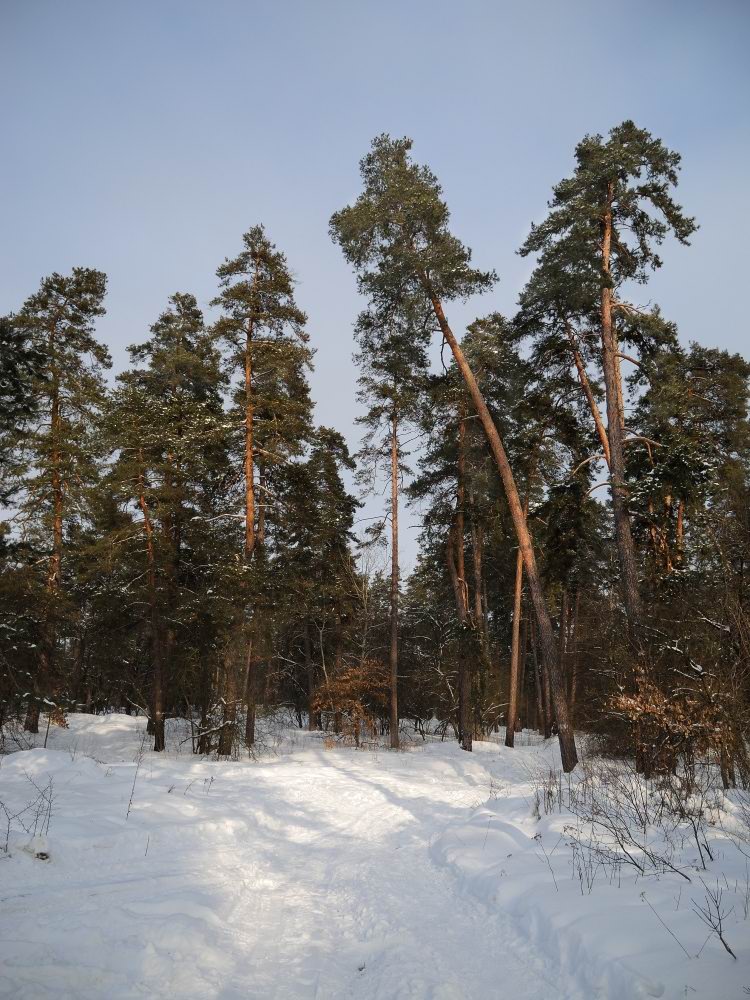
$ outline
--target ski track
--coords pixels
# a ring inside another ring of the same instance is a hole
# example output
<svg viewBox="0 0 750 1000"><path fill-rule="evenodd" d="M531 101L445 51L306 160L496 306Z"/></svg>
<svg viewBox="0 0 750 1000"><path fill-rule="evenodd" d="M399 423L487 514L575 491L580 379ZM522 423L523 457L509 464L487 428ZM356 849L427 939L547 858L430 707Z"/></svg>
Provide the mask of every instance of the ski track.
<svg viewBox="0 0 750 1000"><path fill-rule="evenodd" d="M398 754L319 749L264 763L216 763L147 754L139 771L130 818L124 820L134 776L133 763L72 762L55 780L55 811L50 830L51 861L45 865L26 856L0 860L0 996L24 1000L89 1000L150 997L235 1000L471 1000L512 995L518 1000L575 997L514 929L509 918L462 893L453 875L430 860L430 844L446 828L467 818L490 794L490 777L479 760L439 759L429 752ZM44 780L51 752L38 750L4 759L0 783L22 757L26 771ZM209 792L203 782L215 778Z"/></svg>

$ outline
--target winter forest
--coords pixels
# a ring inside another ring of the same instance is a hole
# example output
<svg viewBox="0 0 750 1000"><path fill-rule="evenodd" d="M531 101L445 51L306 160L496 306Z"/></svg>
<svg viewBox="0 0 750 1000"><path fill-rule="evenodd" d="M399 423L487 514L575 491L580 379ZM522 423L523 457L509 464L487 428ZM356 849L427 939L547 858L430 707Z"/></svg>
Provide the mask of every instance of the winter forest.
<svg viewBox="0 0 750 1000"><path fill-rule="evenodd" d="M681 152L629 118L570 138L567 173L537 198L546 207L514 250L529 266L512 313L482 310L500 275L473 251L471 225L455 223L441 180L412 139L384 131L363 148L354 192L343 191L327 231L361 303L352 329L336 334L356 366L358 417L354 427L318 425L312 388L318 323L299 306L298 287L306 278L266 217L238 218L235 240L215 263L213 299L176 286L146 329L133 330L127 366L117 371L99 328L108 308L108 274L86 264L41 275L0 317L0 886L0 995L17 998L174 997L459 1000L514 994L522 998L742 997L750 987L750 362L717 344L710 329L688 342L649 290L666 250L688 256L702 221L680 197ZM406 566L405 526L418 524L418 555Z"/></svg>

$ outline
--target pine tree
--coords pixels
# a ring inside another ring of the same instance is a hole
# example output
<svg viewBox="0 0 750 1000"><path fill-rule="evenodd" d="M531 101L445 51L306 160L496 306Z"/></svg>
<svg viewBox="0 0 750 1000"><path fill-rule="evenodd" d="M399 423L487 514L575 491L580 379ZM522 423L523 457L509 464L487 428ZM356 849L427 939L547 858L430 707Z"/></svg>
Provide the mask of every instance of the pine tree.
<svg viewBox="0 0 750 1000"><path fill-rule="evenodd" d="M299 454L311 430L311 404L306 376L312 357L305 328L306 317L294 300L294 282L284 254L269 240L262 225L254 226L243 235L243 251L235 258L226 260L217 270L221 291L211 304L220 306L223 314L214 327L214 336L224 349L228 374L241 374L233 394L232 419L241 430L237 450L241 453L244 485L244 556L248 569L255 553L264 549L267 529L267 511L274 505L272 477L274 469L281 468L290 457ZM252 610L260 610L262 594L267 591L264 567L256 558L252 572L247 572L243 598L247 631L243 661L242 698L246 701L256 688L255 668L259 649L268 636L268 610L262 618ZM231 688L224 699L231 717L236 697L231 665L226 666ZM254 712L249 709L246 718L246 743L254 742ZM234 722L228 715L224 734L227 738Z"/></svg>
<svg viewBox="0 0 750 1000"><path fill-rule="evenodd" d="M740 356L694 344L687 350L675 348L654 354L637 372L636 381L642 389L633 418L645 439L656 444L629 454L628 469L637 486L631 491L630 506L637 513L640 538L649 553L653 582L657 587L676 574L682 574L692 562L689 541L693 522L696 526L695 546L701 547L701 521L707 506L723 507L733 483L742 479L741 466L750 446L747 416L747 396L750 365Z"/></svg>
<svg viewBox="0 0 750 1000"><path fill-rule="evenodd" d="M399 745L398 678L399 594L399 494L402 475L406 472L403 441L409 427L413 428L419 416L421 397L428 369L427 350L429 331L415 322L408 311L391 314L384 324L371 312L363 312L357 321L356 334L359 350L354 359L360 367L359 400L369 408L359 421L368 429L360 455L360 481L368 482L370 489L374 488L379 470L384 466L388 469L390 484L389 514L391 527L390 630L389 655L390 687L390 745L396 750Z"/></svg>
<svg viewBox="0 0 750 1000"><path fill-rule="evenodd" d="M393 140L385 134L376 139L360 164L364 190L355 204L333 214L330 233L354 267L361 291L370 297L377 311L387 313L406 298L414 301L425 317L431 316L453 354L483 428L500 475L522 554L545 654L551 674L563 764L568 772L575 766L577 758L548 610L523 507L503 443L469 364L445 316L444 303L488 290L495 280L495 274L471 268L471 253L448 229L449 214L436 178L426 167L420 167L409 160L410 139Z"/></svg>
<svg viewBox="0 0 750 1000"><path fill-rule="evenodd" d="M134 513L136 534L141 534L145 554L150 653L153 673L150 700L156 750L164 750L164 722L178 655L186 652L178 634L197 613L196 577L205 555L205 518L223 516L216 511L216 493L226 483L228 434L222 400L223 379L219 367L219 357L204 326L203 317L192 294L174 294L169 307L152 327L150 340L129 350L135 366L118 377L119 384L109 421L111 446L118 456L109 481L119 501Z"/></svg>
<svg viewBox="0 0 750 1000"><path fill-rule="evenodd" d="M24 429L37 414L40 398L34 390L35 384L44 379L44 353L31 338L28 331L17 328L12 316L0 317L0 502L6 502L9 498L10 482L6 483L12 454Z"/></svg>
<svg viewBox="0 0 750 1000"><path fill-rule="evenodd" d="M696 228L694 220L686 216L669 195L676 182L681 157L628 120L610 131L606 142L601 135L587 136L576 148L576 174L556 185L548 219L533 228L520 253L540 253L540 273L534 294L561 310L563 321L570 316L598 317L601 368L605 387L607 420L606 450L611 471L611 492L623 596L633 646L644 654L643 611L639 589L637 561L628 509L624 446L626 434L621 366L621 339L636 340L649 333L663 338L668 334L657 313L642 313L622 298L623 285L629 282L646 283L650 271L662 265L656 249L670 233L685 245Z"/></svg>
<svg viewBox="0 0 750 1000"><path fill-rule="evenodd" d="M28 731L37 732L41 698L53 699L61 686L55 668L58 620L64 613L64 560L67 531L86 517L86 497L98 474L94 428L106 395L102 372L110 366L109 353L94 337L95 320L104 313L103 303L107 277L100 271L76 267L68 277L55 273L42 281L39 291L27 300L13 321L15 329L42 360L30 389L38 407L37 423L18 436L15 443L17 459L12 470L11 487L16 493L17 520L26 535L37 538L46 555L47 622L40 648L38 668L26 721Z"/></svg>
<svg viewBox="0 0 750 1000"><path fill-rule="evenodd" d="M494 420L501 431L517 481L522 486L524 517L528 519L531 494L538 492L544 455L545 433L552 418L546 397L542 400L532 377L532 368L521 356L518 349L518 334L513 325L498 312L473 322L467 331L463 346ZM506 715L506 746L513 747L518 722L522 676L521 627L523 611L523 555L518 546L514 563L509 676L508 681L508 711Z"/></svg>
<svg viewBox="0 0 750 1000"><path fill-rule="evenodd" d="M355 602L351 584L354 573L350 548L354 515L359 503L344 486L343 473L355 467L343 437L333 429L321 427L316 429L306 461L290 462L279 471L278 492L279 512L274 521L272 577L275 582L274 603L283 610L302 660L302 688L308 713L308 728L319 728L319 711L313 706L322 671L325 687L330 681L329 653L333 652L334 661L341 656L344 624ZM333 634L333 651L325 643L328 634Z"/></svg>
<svg viewBox="0 0 750 1000"><path fill-rule="evenodd" d="M309 395L302 374L311 362L305 315L295 304L293 279L285 257L266 236L263 226L252 227L243 237L244 250L235 258L226 260L217 270L221 291L212 304L221 306L223 314L215 326L215 336L226 348L228 365L232 373L241 371L241 380L235 395L236 415L243 428L242 445L245 488L245 557L251 559L263 529L258 525L256 468L281 459L276 449L283 443L273 435L281 418L280 407L285 419L299 422L295 435L287 436L294 451L307 434L310 409ZM259 419L270 425L264 436L257 440Z"/></svg>

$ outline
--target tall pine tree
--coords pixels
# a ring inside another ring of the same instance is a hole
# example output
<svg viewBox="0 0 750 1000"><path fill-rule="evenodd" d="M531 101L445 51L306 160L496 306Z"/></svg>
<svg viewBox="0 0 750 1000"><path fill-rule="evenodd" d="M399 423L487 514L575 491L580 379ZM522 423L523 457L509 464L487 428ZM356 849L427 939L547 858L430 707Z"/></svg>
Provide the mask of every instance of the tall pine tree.
<svg viewBox="0 0 750 1000"><path fill-rule="evenodd" d="M532 542L518 488L500 435L475 377L446 316L443 304L488 290L495 281L495 273L479 271L471 266L471 252L448 230L449 215L438 181L429 169L413 163L410 158L411 140L379 136L360 164L364 190L355 203L332 215L331 234L355 269L361 290L370 297L378 310L387 311L408 296L433 320L452 352L486 436L503 485L524 563L546 658L550 670L564 768L569 772L576 765L577 758L552 628Z"/></svg>
<svg viewBox="0 0 750 1000"><path fill-rule="evenodd" d="M355 330L359 351L354 357L360 369L359 398L368 410L359 421L368 429L360 455L360 476L373 488L379 472L385 467L390 484L389 516L391 531L390 625L389 662L390 686L390 742L392 749L399 746L398 676L399 596L399 495L405 455L403 441L410 428L414 432L428 370L427 349L430 333L408 307L382 318L366 310L360 315Z"/></svg>
<svg viewBox="0 0 750 1000"><path fill-rule="evenodd" d="M53 274L42 281L39 291L28 298L14 320L15 330L26 339L37 357L43 357L30 388L38 404L37 421L18 437L11 483L16 493L17 522L26 536L33 537L44 553L46 565L47 619L40 644L38 667L26 719L27 730L37 732L41 700L54 701L61 688L61 674L56 668L58 627L67 610L64 603L66 542L72 527L86 518L88 493L98 476L95 426L106 395L103 373L110 365L109 353L94 337L95 320L104 313L106 277L101 271L75 267L70 275Z"/></svg>
<svg viewBox="0 0 750 1000"><path fill-rule="evenodd" d="M697 226L672 199L670 191L675 186L681 157L629 120L611 130L606 140L600 135L588 136L577 146L575 175L557 184L547 219L533 230L521 249L521 254L540 253L540 273L536 283L544 286L544 296L562 307L564 321L569 313L597 320L600 343L600 361L606 395L607 447L616 542L620 563L622 592L632 641L636 650L644 651L643 610L638 578L638 566L628 510L624 444L627 435L621 368L622 353L620 342L624 337L633 340L655 331L665 336L658 313L642 313L623 299L624 286L629 282L646 283L650 271L662 265L656 249L670 233L686 244Z"/></svg>

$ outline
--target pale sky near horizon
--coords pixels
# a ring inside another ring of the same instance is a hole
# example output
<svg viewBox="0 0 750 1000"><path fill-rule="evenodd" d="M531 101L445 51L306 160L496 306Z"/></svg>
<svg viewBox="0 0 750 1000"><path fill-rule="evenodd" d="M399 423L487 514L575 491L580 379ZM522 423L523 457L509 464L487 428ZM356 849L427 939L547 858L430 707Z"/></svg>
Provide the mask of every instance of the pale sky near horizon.
<svg viewBox="0 0 750 1000"><path fill-rule="evenodd" d="M119 370L127 361L126 345L142 340L173 291L192 291L206 311L216 288L215 267L239 249L242 231L260 220L290 261L317 355L312 382L317 421L341 429L355 450L359 437L351 330L360 304L352 273L328 238L328 217L359 193L358 161L380 131L414 138L414 156L437 172L452 211L454 232L472 247L477 265L498 270L501 280L494 293L449 311L458 326L495 308L510 314L532 264L515 254L533 219L542 218L552 185L570 172L576 141L630 117L684 155L678 199L702 226L689 249L666 246L663 268L641 296L677 322L681 337L750 354L745 305L750 156L750 1L636 0L607 5L591 0L337 1L115 0L0 0L0 63L3 148L0 160L3 241L0 251L0 313L17 309L44 274L86 264L109 274L108 314L98 326ZM406 540L405 563L414 563L414 528Z"/></svg>

